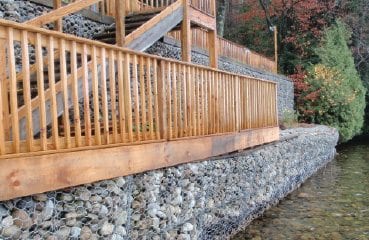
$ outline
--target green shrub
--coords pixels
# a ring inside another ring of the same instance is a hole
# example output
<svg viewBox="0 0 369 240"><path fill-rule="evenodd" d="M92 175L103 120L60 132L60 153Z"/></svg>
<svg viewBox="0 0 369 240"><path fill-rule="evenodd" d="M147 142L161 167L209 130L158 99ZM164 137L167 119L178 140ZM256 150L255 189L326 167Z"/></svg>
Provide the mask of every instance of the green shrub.
<svg viewBox="0 0 369 240"><path fill-rule="evenodd" d="M350 35L343 23L339 21L326 31L321 41L321 45L315 50L320 59L320 63L312 67L304 80L309 87L308 90L299 96L298 103L299 103L298 110L301 116L302 120L315 123L324 124L335 127L339 130L342 142L348 141L356 135L360 134L363 125L365 104L365 89L354 64L354 60L351 52L347 45Z"/></svg>

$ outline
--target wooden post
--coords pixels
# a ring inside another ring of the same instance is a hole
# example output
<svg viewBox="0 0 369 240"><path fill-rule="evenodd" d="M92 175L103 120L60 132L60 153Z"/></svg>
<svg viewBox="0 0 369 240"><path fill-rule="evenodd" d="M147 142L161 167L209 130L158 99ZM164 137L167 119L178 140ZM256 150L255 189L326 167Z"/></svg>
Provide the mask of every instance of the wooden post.
<svg viewBox="0 0 369 240"><path fill-rule="evenodd" d="M191 62L191 26L189 12L189 1L187 0L183 0L183 18L181 30L181 47L182 57L182 61L187 62Z"/></svg>
<svg viewBox="0 0 369 240"><path fill-rule="evenodd" d="M216 30L209 30L208 33L208 37L209 55L209 59L210 67L215 68L219 67L218 66L218 47L217 40L218 42L217 34Z"/></svg>
<svg viewBox="0 0 369 240"><path fill-rule="evenodd" d="M54 26L54 30L57 31L61 32L63 31L63 27L62 18L58 19L56 22L55 20ZM61 0L54 0L53 3L54 9L57 9L61 7Z"/></svg>
<svg viewBox="0 0 369 240"><path fill-rule="evenodd" d="M123 0L116 0L115 11L116 11L115 15L116 25L116 44L121 47L125 46L124 45L125 39L125 10L126 12L125 5L125 1Z"/></svg>
<svg viewBox="0 0 369 240"><path fill-rule="evenodd" d="M278 69L278 37L277 39L278 35L278 31L276 26L274 26L274 40L275 56L275 73L277 73Z"/></svg>

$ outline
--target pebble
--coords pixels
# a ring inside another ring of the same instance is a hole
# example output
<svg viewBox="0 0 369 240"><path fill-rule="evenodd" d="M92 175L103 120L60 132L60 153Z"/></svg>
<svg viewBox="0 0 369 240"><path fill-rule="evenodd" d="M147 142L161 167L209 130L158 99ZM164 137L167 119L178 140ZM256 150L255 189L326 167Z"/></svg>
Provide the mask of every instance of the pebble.
<svg viewBox="0 0 369 240"><path fill-rule="evenodd" d="M13 211L12 216L14 220L14 224L20 228L24 230L29 228L32 226L33 222L29 215L23 210L19 209L17 209Z"/></svg>
<svg viewBox="0 0 369 240"><path fill-rule="evenodd" d="M114 225L108 222L104 222L104 223L100 230L100 234L103 236L107 236L112 234L114 230Z"/></svg>
<svg viewBox="0 0 369 240"><path fill-rule="evenodd" d="M52 217L54 210L54 203L50 200L49 199L46 203L45 208L44 206L44 211L42 213L42 217L44 221L48 220Z"/></svg>
<svg viewBox="0 0 369 240"><path fill-rule="evenodd" d="M13 239L18 239L21 234L21 229L18 227L14 225L11 225L11 226L3 228L2 233L3 236L7 238L11 237Z"/></svg>
<svg viewBox="0 0 369 240"><path fill-rule="evenodd" d="M190 223L185 223L182 227L182 231L185 232L189 232L193 230L194 228L192 224Z"/></svg>

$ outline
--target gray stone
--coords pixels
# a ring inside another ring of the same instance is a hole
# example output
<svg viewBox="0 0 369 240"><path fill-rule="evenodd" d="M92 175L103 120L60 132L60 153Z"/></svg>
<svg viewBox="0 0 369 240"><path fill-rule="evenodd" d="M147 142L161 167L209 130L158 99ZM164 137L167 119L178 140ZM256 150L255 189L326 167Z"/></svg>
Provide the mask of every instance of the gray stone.
<svg viewBox="0 0 369 240"><path fill-rule="evenodd" d="M21 229L18 227L14 225L13 225L3 228L2 235L6 238L18 239L21 234Z"/></svg>
<svg viewBox="0 0 369 240"><path fill-rule="evenodd" d="M58 240L64 240L68 239L71 231L72 230L68 227L62 227L62 228L58 230L55 234Z"/></svg>
<svg viewBox="0 0 369 240"><path fill-rule="evenodd" d="M0 221L1 219L1 218L8 215L9 213L9 211L5 208L6 207L2 205L4 204L0 204Z"/></svg>
<svg viewBox="0 0 369 240"><path fill-rule="evenodd" d="M100 231L99 231L102 236L107 236L112 234L114 230L114 225L108 222L104 222L104 223L101 228Z"/></svg>
<svg viewBox="0 0 369 240"><path fill-rule="evenodd" d="M36 201L42 202L46 202L48 199L47 195L45 194L36 194L38 195L33 195L33 199Z"/></svg>
<svg viewBox="0 0 369 240"><path fill-rule="evenodd" d="M185 223L182 227L182 231L185 232L189 232L193 230L194 228L192 224L190 223Z"/></svg>
<svg viewBox="0 0 369 240"><path fill-rule="evenodd" d="M117 225L117 226L126 224L127 222L128 215L126 211L123 211L121 212L116 216L115 225Z"/></svg>
<svg viewBox="0 0 369 240"><path fill-rule="evenodd" d="M5 217L3 220L2 218L1 226L4 227L8 227L14 224L13 218L12 216L9 216Z"/></svg>
<svg viewBox="0 0 369 240"><path fill-rule="evenodd" d="M42 213L42 218L44 221L48 220L53 216L54 208L55 207L53 202L50 200L49 199L46 203L45 207Z"/></svg>
<svg viewBox="0 0 369 240"><path fill-rule="evenodd" d="M115 233L121 236L126 236L127 234L126 228L125 228L122 226L116 226L115 229Z"/></svg>
<svg viewBox="0 0 369 240"><path fill-rule="evenodd" d="M73 227L71 228L70 237L75 238L79 238L81 233L81 228L77 227Z"/></svg>
<svg viewBox="0 0 369 240"><path fill-rule="evenodd" d="M82 226L80 238L82 240L87 240L92 238L92 232L90 228L86 226L84 226L83 228Z"/></svg>

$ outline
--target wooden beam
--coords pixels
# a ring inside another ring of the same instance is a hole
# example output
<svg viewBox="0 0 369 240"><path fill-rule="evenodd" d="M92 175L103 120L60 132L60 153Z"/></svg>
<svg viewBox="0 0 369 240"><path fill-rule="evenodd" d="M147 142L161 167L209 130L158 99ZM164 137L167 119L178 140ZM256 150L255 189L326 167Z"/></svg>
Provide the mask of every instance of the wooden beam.
<svg viewBox="0 0 369 240"><path fill-rule="evenodd" d="M48 23L53 22L60 19L65 16L79 11L87 7L97 3L101 1L102 0L81 0L74 2L62 7L37 17L25 22L27 24L40 27Z"/></svg>
<svg viewBox="0 0 369 240"><path fill-rule="evenodd" d="M119 46L123 47L125 42L125 10L126 12L125 5L126 5L124 0L116 0L115 5L116 3L116 11L115 15L116 29L116 44Z"/></svg>
<svg viewBox="0 0 369 240"><path fill-rule="evenodd" d="M61 32L63 31L63 27L62 18L58 19L54 24L55 24L54 30ZM55 10L61 7L62 3L61 0L53 0L53 6Z"/></svg>
<svg viewBox="0 0 369 240"><path fill-rule="evenodd" d="M183 19L181 29L181 45L182 61L187 62L191 62L191 42L192 44L191 25L189 11L189 0L183 0Z"/></svg>
<svg viewBox="0 0 369 240"><path fill-rule="evenodd" d="M11 199L18 197L85 184L102 180L139 173L147 171L205 159L262 144L278 140L279 138L279 127L274 127L247 131L233 134L216 135L198 138L187 138L173 141L152 143L129 146L118 146L100 149L35 156L1 159L0 164L0 201Z"/></svg>
<svg viewBox="0 0 369 240"><path fill-rule="evenodd" d="M189 13L190 17L190 21L200 26L209 30L216 30L216 18L213 16L211 16L191 6L190 5Z"/></svg>
<svg viewBox="0 0 369 240"><path fill-rule="evenodd" d="M209 61L210 67L214 68L218 68L218 45L217 43L218 39L216 29L214 30L209 30L208 33L209 58Z"/></svg>

